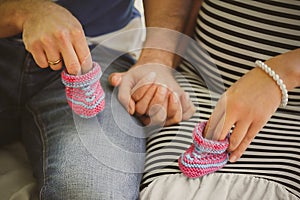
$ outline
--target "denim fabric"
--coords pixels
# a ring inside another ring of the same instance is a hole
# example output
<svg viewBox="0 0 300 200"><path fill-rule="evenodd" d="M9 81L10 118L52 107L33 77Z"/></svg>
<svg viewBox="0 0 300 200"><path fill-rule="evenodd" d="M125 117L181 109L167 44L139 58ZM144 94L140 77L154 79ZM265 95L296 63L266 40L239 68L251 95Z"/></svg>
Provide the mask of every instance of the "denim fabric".
<svg viewBox="0 0 300 200"><path fill-rule="evenodd" d="M93 50L93 59L99 62L104 72L100 82L106 94L106 107L104 111L92 119L84 119L75 115L67 103L65 96L64 86L61 81L60 71L53 71L49 68L42 69L37 66L31 56L27 53L22 44L8 39L0 39L0 45L0 138L1 144L7 143L19 137L22 138L33 166L33 170L38 182L41 199L65 200L106 199L126 200L138 199L139 185L143 169L145 145L145 134L148 130L140 125L138 121L127 113L117 100L117 90L110 86L107 81L108 75L114 71L125 71L135 62L127 55L120 56L120 53L101 48Z"/></svg>

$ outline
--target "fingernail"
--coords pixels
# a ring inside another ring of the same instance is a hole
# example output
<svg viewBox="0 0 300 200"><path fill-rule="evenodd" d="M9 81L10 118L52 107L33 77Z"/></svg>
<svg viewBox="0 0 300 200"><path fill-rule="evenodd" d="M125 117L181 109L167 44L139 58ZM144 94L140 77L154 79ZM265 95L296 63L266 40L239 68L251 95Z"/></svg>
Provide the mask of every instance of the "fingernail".
<svg viewBox="0 0 300 200"><path fill-rule="evenodd" d="M112 80L114 84L118 84L121 80L121 76L115 75L117 76L113 76Z"/></svg>
<svg viewBox="0 0 300 200"><path fill-rule="evenodd" d="M179 102L178 101L178 94L174 92L172 94L172 101L175 103Z"/></svg>
<svg viewBox="0 0 300 200"><path fill-rule="evenodd" d="M85 74L89 72L93 67L93 64L91 60L89 59L85 59L81 65L81 72L79 73Z"/></svg>
<svg viewBox="0 0 300 200"><path fill-rule="evenodd" d="M88 73L93 67L93 62L91 56L91 55L89 52L84 58L81 63L81 70L83 74Z"/></svg>
<svg viewBox="0 0 300 200"><path fill-rule="evenodd" d="M232 163L237 161L237 157L235 155L231 155L233 156L230 156L229 161Z"/></svg>
<svg viewBox="0 0 300 200"><path fill-rule="evenodd" d="M132 101L130 101L128 106L129 108L128 107L129 110L128 111L130 115L133 115L135 111L134 109L134 105L132 105Z"/></svg>

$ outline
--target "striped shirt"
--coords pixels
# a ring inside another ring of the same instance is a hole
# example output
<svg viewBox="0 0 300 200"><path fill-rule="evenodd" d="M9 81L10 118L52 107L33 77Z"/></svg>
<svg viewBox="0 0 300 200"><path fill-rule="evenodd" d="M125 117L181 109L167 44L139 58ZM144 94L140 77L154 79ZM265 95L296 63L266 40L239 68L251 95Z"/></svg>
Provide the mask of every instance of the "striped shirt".
<svg viewBox="0 0 300 200"><path fill-rule="evenodd" d="M197 108L196 114L189 120L174 126L164 128L157 133L153 133L147 140L147 153L144 176L142 182L142 189L160 176L169 174L180 173L177 162L178 156L189 147L192 141L192 132L195 124L200 120L207 120L211 114L213 107L222 93L242 76L254 67L255 60L266 60L272 57L300 47L300 1L294 0L288 0L284 1L276 0L269 1L259 0L236 1L230 0L219 1L215 0L205 0L199 12L194 38L198 45L191 45L187 52L187 58L179 67L184 77L178 75L177 80L184 89L189 92L192 100ZM215 173L229 173L246 174L270 180L282 185L290 192L300 198L300 87L289 92L289 101L286 108L279 108L255 138L241 158L235 163L227 163L224 168Z"/></svg>

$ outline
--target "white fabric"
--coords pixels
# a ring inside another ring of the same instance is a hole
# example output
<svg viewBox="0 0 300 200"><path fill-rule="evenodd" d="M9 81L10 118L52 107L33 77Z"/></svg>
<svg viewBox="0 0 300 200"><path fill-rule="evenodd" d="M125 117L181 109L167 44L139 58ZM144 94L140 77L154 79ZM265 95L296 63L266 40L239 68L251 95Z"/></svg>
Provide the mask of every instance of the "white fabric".
<svg viewBox="0 0 300 200"><path fill-rule="evenodd" d="M24 146L19 142L6 146L0 147L0 199L7 200L31 200L38 199L38 195L35 178L33 176L31 166L26 154Z"/></svg>
<svg viewBox="0 0 300 200"><path fill-rule="evenodd" d="M203 178L190 179L181 174L165 175L157 178L147 187L142 190L140 194L140 200L297 200L299 199L290 193L282 186L272 181L247 175L237 174L228 174L215 173L202 177Z"/></svg>
<svg viewBox="0 0 300 200"><path fill-rule="evenodd" d="M108 48L131 54L134 58L138 58L144 41L146 36L145 28L141 18L137 17L132 20L123 28L117 31L96 37L87 37L88 44L99 44Z"/></svg>

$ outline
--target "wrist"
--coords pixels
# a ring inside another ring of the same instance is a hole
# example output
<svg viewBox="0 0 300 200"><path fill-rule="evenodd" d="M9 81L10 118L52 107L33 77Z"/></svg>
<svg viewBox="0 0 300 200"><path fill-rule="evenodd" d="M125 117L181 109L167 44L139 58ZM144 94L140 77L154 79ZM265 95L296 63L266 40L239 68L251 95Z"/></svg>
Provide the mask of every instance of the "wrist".
<svg viewBox="0 0 300 200"><path fill-rule="evenodd" d="M286 86L283 81L277 73L273 70L265 63L259 60L258 59L255 63L255 65L261 69L273 79L279 88L281 92L281 106L284 107L287 105L288 99L288 92L286 88Z"/></svg>
<svg viewBox="0 0 300 200"><path fill-rule="evenodd" d="M287 90L291 90L295 88L300 86L300 49L295 49L297 50L290 51L286 53L276 56L264 62L277 73L283 81L285 83Z"/></svg>
<svg viewBox="0 0 300 200"><path fill-rule="evenodd" d="M144 61L149 62L155 62L163 64L169 66L173 68L177 66L180 55L183 55L185 48L184 44L188 42L189 37L175 30L165 28L153 27L148 27L146 35L147 35L146 40L145 40L139 61L144 62Z"/></svg>
<svg viewBox="0 0 300 200"><path fill-rule="evenodd" d="M47 10L49 9L51 5L56 4L49 0L41 0L43 1L37 0L27 0L22 2L22 5L20 5L19 1L14 1L9 5L10 11L11 13L7 16L9 16L8 23L15 27L15 28L18 32L22 32L23 30L24 23L33 16L37 14L39 10L40 11L44 14L46 13L40 10Z"/></svg>
<svg viewBox="0 0 300 200"><path fill-rule="evenodd" d="M137 65L141 65L145 64L154 63L159 64L173 68L175 67L175 63L174 61L176 57L177 56L173 53L165 50L149 48L145 48L147 49L143 49L139 58L137 62Z"/></svg>

